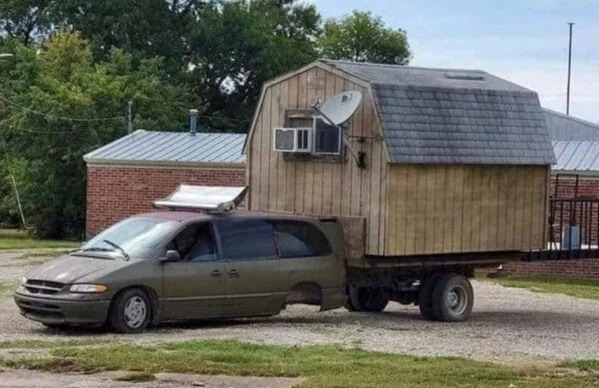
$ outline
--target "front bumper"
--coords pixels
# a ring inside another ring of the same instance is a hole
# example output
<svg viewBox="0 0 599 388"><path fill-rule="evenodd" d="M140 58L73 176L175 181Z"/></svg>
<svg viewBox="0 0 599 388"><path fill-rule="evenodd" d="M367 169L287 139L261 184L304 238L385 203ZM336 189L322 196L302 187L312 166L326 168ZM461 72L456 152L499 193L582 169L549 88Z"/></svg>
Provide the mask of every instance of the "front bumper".
<svg viewBox="0 0 599 388"><path fill-rule="evenodd" d="M19 308L22 315L32 320L38 321L47 324L73 324L77 325L102 324L106 321L110 302L109 300L73 300L24 295L17 292L14 296L15 302Z"/></svg>

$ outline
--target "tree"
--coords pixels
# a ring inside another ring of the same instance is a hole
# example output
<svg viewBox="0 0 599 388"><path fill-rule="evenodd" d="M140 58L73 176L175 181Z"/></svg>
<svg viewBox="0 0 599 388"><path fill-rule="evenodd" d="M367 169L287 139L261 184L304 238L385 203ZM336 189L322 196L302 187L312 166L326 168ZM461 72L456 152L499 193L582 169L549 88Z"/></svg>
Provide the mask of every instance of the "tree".
<svg viewBox="0 0 599 388"><path fill-rule="evenodd" d="M161 59L145 59L137 64L130 54L113 48L106 61L94 61L89 43L75 33L59 33L43 44L40 52L32 48L20 47L15 51L17 60L7 82L7 90L2 92L9 109L0 124L0 136L7 144L2 162L5 175L8 170L17 180L27 221L35 226L38 236L57 238L80 237L84 229L85 209L85 165L82 158L84 154L125 134L127 130L124 109L126 101L133 100L136 113L134 120L134 126L150 129L180 128L185 126L190 94L184 87L165 81L164 67ZM15 212L14 198L7 195L1 206L5 212Z"/></svg>
<svg viewBox="0 0 599 388"><path fill-rule="evenodd" d="M231 1L209 4L201 12L190 38L190 64L193 69L190 74L190 82L196 85L196 90L202 104L206 106L206 115L215 118L207 122L210 126L241 131L247 128L260 92L261 85L267 80L308 63L317 58L314 41L319 32L320 18L315 7L291 0L254 0L250 1Z"/></svg>
<svg viewBox="0 0 599 388"><path fill-rule="evenodd" d="M23 44L27 45L37 40L43 39L51 29L52 25L52 9L54 1L50 0L2 0L0 3L0 36L7 38L20 40Z"/></svg>
<svg viewBox="0 0 599 388"><path fill-rule="evenodd" d="M369 12L355 11L341 20L330 19L325 23L323 32L318 39L318 43L321 53L325 58L347 60L361 62L368 62L398 64L407 64L412 56L408 45L406 33L402 29L395 30L385 26L380 17L375 17Z"/></svg>

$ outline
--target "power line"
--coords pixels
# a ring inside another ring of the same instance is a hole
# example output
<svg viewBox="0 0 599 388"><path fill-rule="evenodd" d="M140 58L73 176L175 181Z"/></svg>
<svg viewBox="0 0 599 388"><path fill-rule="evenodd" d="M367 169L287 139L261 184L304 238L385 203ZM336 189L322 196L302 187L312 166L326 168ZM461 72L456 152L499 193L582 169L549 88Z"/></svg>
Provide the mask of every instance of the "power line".
<svg viewBox="0 0 599 388"><path fill-rule="evenodd" d="M54 115L29 108L14 102L0 93L0 100L22 111L48 118L74 122L100 122L118 120L125 120L126 116L118 116L98 118L77 118ZM217 121L226 121L241 124L247 124L249 120L234 118L230 118L222 116L204 115L199 115L196 117ZM47 134L74 133L79 132L79 130L57 131L46 131L24 130L24 132L39 134ZM130 116L132 114L128 112ZM91 129L90 127L85 129Z"/></svg>
<svg viewBox="0 0 599 388"><path fill-rule="evenodd" d="M12 101L1 94L0 95L0 100L21 110L29 113L42 116L48 118L59 120L78 122L95 122L117 120L124 120L124 116L119 116L100 118L74 118L50 114L39 111L23 106Z"/></svg>

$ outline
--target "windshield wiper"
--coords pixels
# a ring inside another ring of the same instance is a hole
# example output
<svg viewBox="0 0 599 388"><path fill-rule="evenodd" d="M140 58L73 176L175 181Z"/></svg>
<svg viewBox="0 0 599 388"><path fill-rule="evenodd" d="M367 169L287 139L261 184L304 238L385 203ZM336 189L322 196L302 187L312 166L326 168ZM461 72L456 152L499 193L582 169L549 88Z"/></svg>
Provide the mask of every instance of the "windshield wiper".
<svg viewBox="0 0 599 388"><path fill-rule="evenodd" d="M104 239L102 241L110 245L116 249L128 260L130 259L130 257L122 247L121 247L117 244L109 240Z"/></svg>

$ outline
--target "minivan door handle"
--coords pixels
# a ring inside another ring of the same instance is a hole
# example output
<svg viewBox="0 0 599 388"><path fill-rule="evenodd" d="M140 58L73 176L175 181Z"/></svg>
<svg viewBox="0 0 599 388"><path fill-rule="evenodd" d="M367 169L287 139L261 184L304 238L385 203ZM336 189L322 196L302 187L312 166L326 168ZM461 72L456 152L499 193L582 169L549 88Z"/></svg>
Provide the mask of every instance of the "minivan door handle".
<svg viewBox="0 0 599 388"><path fill-rule="evenodd" d="M218 270L213 270L210 274L211 277L218 277L222 276L221 271L217 269Z"/></svg>
<svg viewBox="0 0 599 388"><path fill-rule="evenodd" d="M230 269L228 272L229 277L233 278L237 278L240 277L240 274L238 270L236 269Z"/></svg>

